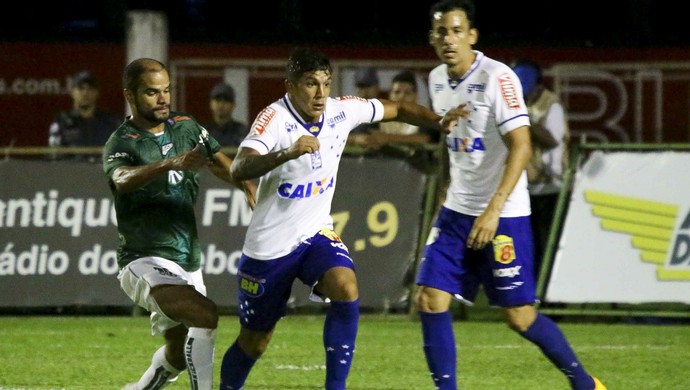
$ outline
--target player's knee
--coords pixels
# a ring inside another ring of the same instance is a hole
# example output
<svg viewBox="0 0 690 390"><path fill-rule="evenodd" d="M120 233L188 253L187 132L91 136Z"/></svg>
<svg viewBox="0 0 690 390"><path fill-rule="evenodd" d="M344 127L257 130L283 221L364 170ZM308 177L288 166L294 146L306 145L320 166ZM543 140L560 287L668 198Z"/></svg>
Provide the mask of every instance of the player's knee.
<svg viewBox="0 0 690 390"><path fill-rule="evenodd" d="M217 306L212 300L206 299L203 304L201 308L199 317L197 327L209 329L216 329L218 325L219 316Z"/></svg>
<svg viewBox="0 0 690 390"><path fill-rule="evenodd" d="M319 292L334 301L353 301L358 299L358 288L357 279L353 270L342 267L337 267L328 271L316 287Z"/></svg>
<svg viewBox="0 0 690 390"><path fill-rule="evenodd" d="M250 335L244 334L241 332L238 338L238 343L241 349L249 356L254 359L258 359L264 354L267 349L270 339L270 337L259 337L255 334Z"/></svg>
<svg viewBox="0 0 690 390"><path fill-rule="evenodd" d="M182 322L188 327L195 327L209 329L217 329L219 318L217 306L214 302L206 298L202 299L187 303L186 312L184 316L185 317Z"/></svg>
<svg viewBox="0 0 690 390"><path fill-rule="evenodd" d="M437 312L439 306L431 294L429 294L428 290L424 288L418 288L414 296L414 305L418 311L425 312Z"/></svg>
<svg viewBox="0 0 690 390"><path fill-rule="evenodd" d="M356 280L347 280L339 283L338 288L340 299L336 298L333 300L344 301L353 301L358 299L358 288Z"/></svg>
<svg viewBox="0 0 690 390"><path fill-rule="evenodd" d="M530 327L528 326L524 326L524 324L518 321L513 320L509 319L506 319L505 321L508 327L512 330L518 333L524 333Z"/></svg>
<svg viewBox="0 0 690 390"><path fill-rule="evenodd" d="M534 321L536 317L534 310L529 306L520 306L522 307L508 308L503 308L504 320L510 329L519 333L523 333L527 331Z"/></svg>

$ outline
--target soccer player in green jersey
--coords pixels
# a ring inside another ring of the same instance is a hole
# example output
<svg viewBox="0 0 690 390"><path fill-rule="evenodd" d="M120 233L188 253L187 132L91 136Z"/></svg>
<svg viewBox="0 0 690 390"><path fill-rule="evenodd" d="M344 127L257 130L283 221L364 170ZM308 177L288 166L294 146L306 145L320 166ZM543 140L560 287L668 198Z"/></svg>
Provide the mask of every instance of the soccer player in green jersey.
<svg viewBox="0 0 690 390"><path fill-rule="evenodd" d="M127 65L123 73L124 95L133 114L108 138L103 153L103 167L113 195L118 224L119 245L118 249L119 279L123 291L137 304L151 313L152 334L163 334L166 343L154 353L151 365L136 383L128 384L125 389L160 389L176 379L178 374L187 368L192 389L212 389L214 348L218 316L216 304L206 297L206 289L200 267L200 252L194 208L199 189L199 170L206 166L218 177L243 189L250 205L254 205L254 188L250 182L234 183L228 173L232 160L220 151L221 146L191 116L170 111L170 78L165 65L154 59L140 58Z"/></svg>

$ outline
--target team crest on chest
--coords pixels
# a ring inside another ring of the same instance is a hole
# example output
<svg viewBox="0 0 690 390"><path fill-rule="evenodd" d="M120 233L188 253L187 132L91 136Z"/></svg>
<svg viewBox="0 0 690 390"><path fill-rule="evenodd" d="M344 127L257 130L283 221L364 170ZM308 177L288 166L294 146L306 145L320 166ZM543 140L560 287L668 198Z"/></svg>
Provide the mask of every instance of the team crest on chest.
<svg viewBox="0 0 690 390"><path fill-rule="evenodd" d="M170 150L171 150L173 146L172 143L169 143L162 146L161 151L164 156L166 156Z"/></svg>

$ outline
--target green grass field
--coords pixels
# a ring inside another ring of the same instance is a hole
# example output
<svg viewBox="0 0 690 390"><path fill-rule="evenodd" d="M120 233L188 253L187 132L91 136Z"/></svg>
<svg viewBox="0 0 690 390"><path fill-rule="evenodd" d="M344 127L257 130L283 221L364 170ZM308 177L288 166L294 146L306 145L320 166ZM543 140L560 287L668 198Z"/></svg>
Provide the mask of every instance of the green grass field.
<svg viewBox="0 0 690 390"><path fill-rule="evenodd" d="M148 365L152 353L162 342L162 338L150 336L147 316L0 316L0 389L119 389L123 384L136 380ZM600 378L610 390L690 389L690 325L642 325L560 322L561 326L587 369ZM569 389L567 381L535 347L509 330L500 321L455 321L459 382L462 389L502 390ZM348 384L348 390L374 390L433 389L423 356L419 323L404 315L365 314L361 319L355 357ZM290 315L280 322L267 353L256 365L245 386L245 390L320 389L325 375L321 336L324 315ZM222 356L238 332L238 321L236 316L222 316L218 332L216 348L216 386ZM186 371L170 389L189 389Z"/></svg>

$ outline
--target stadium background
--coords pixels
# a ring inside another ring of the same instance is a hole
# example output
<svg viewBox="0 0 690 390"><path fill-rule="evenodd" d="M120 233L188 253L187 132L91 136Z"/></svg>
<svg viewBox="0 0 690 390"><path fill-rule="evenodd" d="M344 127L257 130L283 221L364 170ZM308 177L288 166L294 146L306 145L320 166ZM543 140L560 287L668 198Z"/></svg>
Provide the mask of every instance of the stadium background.
<svg viewBox="0 0 690 390"><path fill-rule="evenodd" d="M336 61L364 62L435 61L433 52L426 42L429 1L404 3L388 1L352 1L343 6L305 1L285 1L239 5L232 1L174 1L69 1L46 5L38 13L32 4L20 4L8 13L0 29L0 51L4 57L0 65L0 80L60 79L62 89L55 93L0 93L0 120L7 125L0 134L0 146L44 146L47 125L56 111L69 105L65 81L67 76L83 68L93 69L102 81L102 102L104 107L116 113L124 113L119 77L126 60L125 36L126 12L137 9L159 10L167 15L169 26L169 60L200 59L222 60L251 59L283 62L292 45L303 44L318 46ZM530 2L528 8L502 2L478 1L480 40L477 48L498 59L507 60L517 57L532 57L548 68L569 64L623 64L620 73L638 75L662 65L687 65L690 61L690 35L683 31L682 14L664 2L639 1L611 2L602 10L597 2L586 0L564 11L545 1ZM682 68L681 85L665 85L663 133L661 137L649 131L655 119L643 116L639 134L632 128L638 112L629 111L623 123L628 136L610 141L658 143L690 141L688 106L690 90L687 86L688 71ZM187 110L204 120L211 80L196 80L194 89L189 91ZM282 86L279 77L261 86L258 94L252 94L251 113L273 100ZM648 101L636 102L645 108Z"/></svg>

